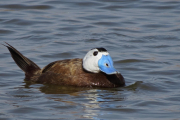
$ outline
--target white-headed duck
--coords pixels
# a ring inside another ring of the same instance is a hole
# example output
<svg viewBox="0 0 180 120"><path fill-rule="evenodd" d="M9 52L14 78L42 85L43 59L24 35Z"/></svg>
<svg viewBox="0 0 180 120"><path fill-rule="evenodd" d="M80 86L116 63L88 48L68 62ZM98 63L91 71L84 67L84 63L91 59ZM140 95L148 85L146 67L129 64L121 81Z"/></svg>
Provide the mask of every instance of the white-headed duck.
<svg viewBox="0 0 180 120"><path fill-rule="evenodd" d="M122 75L114 68L112 59L109 54L105 48L98 48L92 49L87 53L83 59L78 59L80 58L62 60L56 61L49 64L43 68L42 69L32 61L23 55L17 50L9 44L7 42L5 46L8 48L10 52L12 57L16 63L25 73L25 80L27 81L31 81L37 83L47 84L66 85L76 86L89 87L118 87L123 86L125 85L125 81Z"/></svg>

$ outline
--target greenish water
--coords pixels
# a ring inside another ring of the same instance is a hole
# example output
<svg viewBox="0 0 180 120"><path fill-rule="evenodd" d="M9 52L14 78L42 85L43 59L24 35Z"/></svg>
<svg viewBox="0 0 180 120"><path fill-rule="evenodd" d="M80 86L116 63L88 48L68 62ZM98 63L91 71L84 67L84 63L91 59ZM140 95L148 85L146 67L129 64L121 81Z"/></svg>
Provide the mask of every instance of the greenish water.
<svg viewBox="0 0 180 120"><path fill-rule="evenodd" d="M72 58L83 58L87 51L96 47L105 47L109 52L114 62L115 67L124 77L126 81L126 86L119 88L85 88L65 86L57 86L37 84L30 85L24 82L24 74L13 61L8 51L4 46L0 45L0 119L5 120L17 119L20 120L29 119L33 120L50 119L84 119L107 120L111 119L134 120L179 120L180 106L180 50L180 1L174 0L94 0L88 1L72 0L45 0L41 1L27 0L0 0L0 43L7 42L11 44L26 56L42 67L53 61Z"/></svg>

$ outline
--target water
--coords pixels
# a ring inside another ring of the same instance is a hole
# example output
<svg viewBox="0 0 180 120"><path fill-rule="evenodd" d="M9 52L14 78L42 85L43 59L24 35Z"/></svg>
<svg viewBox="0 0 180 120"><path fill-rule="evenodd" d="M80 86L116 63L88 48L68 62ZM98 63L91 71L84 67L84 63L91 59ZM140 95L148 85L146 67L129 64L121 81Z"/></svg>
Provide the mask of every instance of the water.
<svg viewBox="0 0 180 120"><path fill-rule="evenodd" d="M105 47L109 52L114 61L115 67L125 78L127 87L105 89L107 88L84 88L65 86L56 86L37 84L31 84L24 82L24 74L13 61L8 51L4 46L0 45L0 118L6 120L16 119L21 120L28 119L32 120L43 119L86 119L107 120L111 119L138 120L180 120L180 86L180 35L180 19L179 15L180 11L180 1L176 0L94 0L88 1L72 0L36 0L0 0L0 43L7 42L12 45L20 51L26 56L42 67L53 61L72 58L83 58L87 51L96 47Z"/></svg>

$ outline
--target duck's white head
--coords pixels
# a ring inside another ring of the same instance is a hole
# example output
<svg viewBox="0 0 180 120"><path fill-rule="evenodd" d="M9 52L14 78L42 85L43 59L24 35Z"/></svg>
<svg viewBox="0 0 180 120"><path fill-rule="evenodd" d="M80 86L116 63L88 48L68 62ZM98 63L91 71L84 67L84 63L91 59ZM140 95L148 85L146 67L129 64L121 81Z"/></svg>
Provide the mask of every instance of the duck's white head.
<svg viewBox="0 0 180 120"><path fill-rule="evenodd" d="M112 74L113 74L117 73L116 69L113 67L113 63L112 59L109 54L105 48L96 48L91 50L85 55L85 57L83 59L83 68L87 71L94 73L99 73L101 71L109 75Z"/></svg>

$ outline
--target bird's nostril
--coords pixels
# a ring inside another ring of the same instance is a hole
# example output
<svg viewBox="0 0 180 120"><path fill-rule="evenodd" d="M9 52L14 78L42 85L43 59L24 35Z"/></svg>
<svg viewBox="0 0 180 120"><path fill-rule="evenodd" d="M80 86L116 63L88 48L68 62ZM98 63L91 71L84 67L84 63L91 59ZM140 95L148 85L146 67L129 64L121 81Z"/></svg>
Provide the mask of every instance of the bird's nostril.
<svg viewBox="0 0 180 120"><path fill-rule="evenodd" d="M106 62L106 66L108 67L109 66Z"/></svg>

